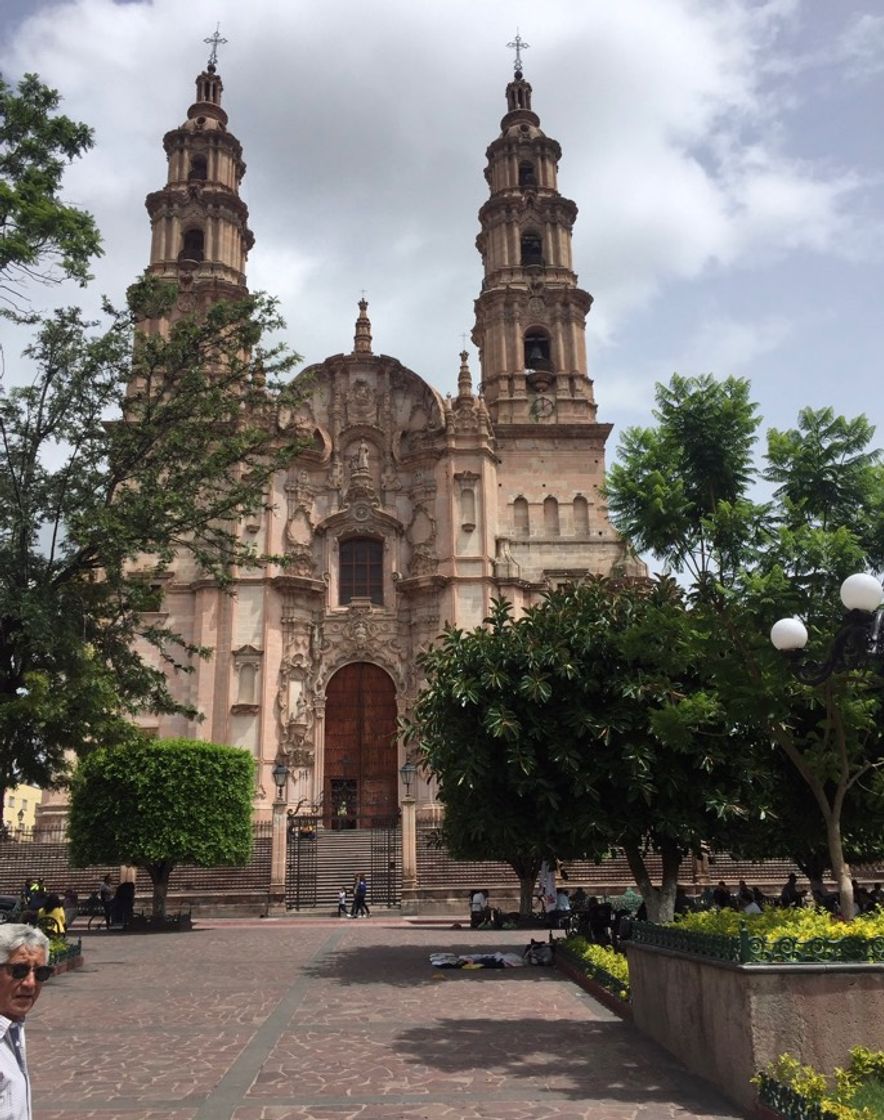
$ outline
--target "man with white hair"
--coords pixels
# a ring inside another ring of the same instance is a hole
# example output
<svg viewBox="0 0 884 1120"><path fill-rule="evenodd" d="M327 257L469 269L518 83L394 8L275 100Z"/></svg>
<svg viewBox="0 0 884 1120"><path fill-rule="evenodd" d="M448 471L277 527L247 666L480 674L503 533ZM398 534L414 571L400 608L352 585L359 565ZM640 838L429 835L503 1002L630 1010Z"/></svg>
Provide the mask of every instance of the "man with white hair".
<svg viewBox="0 0 884 1120"><path fill-rule="evenodd" d="M49 941L43 932L28 925L0 924L0 1120L32 1120L31 1095L26 1060L24 1020L39 996L43 984L55 970L48 964Z"/></svg>

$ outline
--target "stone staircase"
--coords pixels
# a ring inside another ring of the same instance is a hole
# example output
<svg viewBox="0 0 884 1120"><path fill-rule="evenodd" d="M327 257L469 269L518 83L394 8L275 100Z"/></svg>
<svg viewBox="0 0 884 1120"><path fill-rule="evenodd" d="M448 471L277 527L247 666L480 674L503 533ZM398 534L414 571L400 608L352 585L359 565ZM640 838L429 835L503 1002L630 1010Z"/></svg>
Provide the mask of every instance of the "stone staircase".
<svg viewBox="0 0 884 1120"><path fill-rule="evenodd" d="M287 856L294 879L290 879L287 886L288 906L303 910L307 908L336 912L339 889L344 886L348 891L348 902L352 902L352 888L357 874L364 873L369 881L368 906L398 905L401 888L401 842L398 831L387 832L358 829L338 831L319 829L313 839L297 841L297 848L289 847Z"/></svg>
<svg viewBox="0 0 884 1120"><path fill-rule="evenodd" d="M339 890L343 885L349 890L348 898L352 901L352 889L355 876L359 873L365 873L371 889L371 831L355 829L339 831L322 830L317 834L316 905L336 908ZM371 892L367 899L371 906Z"/></svg>

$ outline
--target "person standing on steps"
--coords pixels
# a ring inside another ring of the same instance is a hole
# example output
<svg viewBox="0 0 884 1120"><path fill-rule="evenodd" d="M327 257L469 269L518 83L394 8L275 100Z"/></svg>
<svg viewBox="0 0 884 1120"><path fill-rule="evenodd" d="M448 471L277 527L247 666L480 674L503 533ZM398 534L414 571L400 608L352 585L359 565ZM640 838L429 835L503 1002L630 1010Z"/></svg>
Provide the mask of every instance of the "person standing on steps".
<svg viewBox="0 0 884 1120"><path fill-rule="evenodd" d="M368 919L371 915L367 903L367 883L365 873L361 873L356 876L354 887L354 895L350 918L358 918L362 912Z"/></svg>

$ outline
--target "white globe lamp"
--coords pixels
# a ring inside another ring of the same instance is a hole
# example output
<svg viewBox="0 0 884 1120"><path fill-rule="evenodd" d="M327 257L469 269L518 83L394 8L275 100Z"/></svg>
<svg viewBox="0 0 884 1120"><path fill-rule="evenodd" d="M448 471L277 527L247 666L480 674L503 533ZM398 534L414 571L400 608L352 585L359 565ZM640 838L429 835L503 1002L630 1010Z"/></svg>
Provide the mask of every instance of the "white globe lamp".
<svg viewBox="0 0 884 1120"><path fill-rule="evenodd" d="M796 617L782 618L772 626L770 633L770 638L772 643L777 650L785 652L802 649L806 646L808 639L808 632L802 621Z"/></svg>
<svg viewBox="0 0 884 1120"><path fill-rule="evenodd" d="M870 574L859 573L850 576L843 582L840 592L842 602L847 610L858 610L870 613L874 613L881 605L884 600L884 588L879 580Z"/></svg>

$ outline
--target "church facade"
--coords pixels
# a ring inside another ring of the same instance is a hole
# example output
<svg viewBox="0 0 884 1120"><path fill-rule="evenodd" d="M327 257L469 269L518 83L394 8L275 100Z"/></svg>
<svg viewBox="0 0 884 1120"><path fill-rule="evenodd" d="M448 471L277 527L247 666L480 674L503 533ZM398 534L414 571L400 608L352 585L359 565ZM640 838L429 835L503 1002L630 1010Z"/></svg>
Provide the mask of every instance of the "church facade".
<svg viewBox="0 0 884 1120"><path fill-rule="evenodd" d="M306 367L304 401L276 418L282 432L296 428L309 434L308 446L275 479L265 512L241 527L257 548L285 562L236 573L231 595L180 563L163 574L165 623L191 642L214 649L213 656L173 682L178 696L203 712L202 723L178 717L144 718L154 732L224 742L248 749L259 762L255 818L268 820L275 791L272 769L283 761L290 771L284 795L291 810L319 815L327 828L358 828L395 815L401 800L399 769L406 758L396 730L421 685L415 658L448 624L467 629L480 625L494 597L507 597L518 613L555 585L591 574L643 574L610 522L602 495L609 424L599 423L586 357L585 326L592 299L578 284L570 253L577 206L558 192L559 144L542 132L529 85L519 69L506 88L506 112L487 152L488 199L480 210L477 246L484 266L472 337L481 363L477 383L462 352L456 397L446 397L393 357L374 353L367 303L360 302L351 349ZM197 78L197 94L184 123L167 134L168 182L146 200L152 231L149 272L179 285L178 314L246 292L246 257L254 242L240 188L245 169L241 145L228 130L220 77L212 64ZM434 812L433 784L418 782L418 812Z"/></svg>

